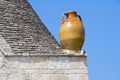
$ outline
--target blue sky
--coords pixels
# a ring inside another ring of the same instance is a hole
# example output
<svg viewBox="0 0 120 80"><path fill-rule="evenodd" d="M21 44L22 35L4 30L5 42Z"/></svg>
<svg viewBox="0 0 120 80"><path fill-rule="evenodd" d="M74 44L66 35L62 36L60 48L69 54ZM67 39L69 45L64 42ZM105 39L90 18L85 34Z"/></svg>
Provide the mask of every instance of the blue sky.
<svg viewBox="0 0 120 80"><path fill-rule="evenodd" d="M84 26L86 33L85 39L86 38L83 48L83 49L87 51L88 55L87 62L88 62L89 80L120 80L120 0L68 0L59 0L61 1L53 0L29 0L30 3L40 18L47 27L50 32L51 32L58 42L59 42L59 31L61 19L61 15L65 12L69 10L76 10L78 14L82 17Z"/></svg>

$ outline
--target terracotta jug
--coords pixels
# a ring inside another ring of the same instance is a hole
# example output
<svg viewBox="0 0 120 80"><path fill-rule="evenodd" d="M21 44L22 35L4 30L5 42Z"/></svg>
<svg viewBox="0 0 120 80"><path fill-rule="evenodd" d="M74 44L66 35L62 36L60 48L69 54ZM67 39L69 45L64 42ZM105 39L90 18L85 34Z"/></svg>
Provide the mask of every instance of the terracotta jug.
<svg viewBox="0 0 120 80"><path fill-rule="evenodd" d="M79 14L78 16L76 11L69 11L65 13L64 13L62 17L62 20L60 30L59 32L60 42L63 49L74 50L81 50L82 47L85 39L85 34L83 25L82 20ZM64 20L64 15L66 15L66 20Z"/></svg>

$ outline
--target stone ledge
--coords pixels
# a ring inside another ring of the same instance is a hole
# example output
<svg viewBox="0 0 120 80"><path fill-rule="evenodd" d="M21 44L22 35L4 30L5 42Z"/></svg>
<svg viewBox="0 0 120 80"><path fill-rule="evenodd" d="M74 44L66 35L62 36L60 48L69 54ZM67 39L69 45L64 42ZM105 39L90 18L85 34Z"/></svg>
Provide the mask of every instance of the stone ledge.
<svg viewBox="0 0 120 80"><path fill-rule="evenodd" d="M50 56L54 57L55 55L55 57L59 56L63 56L64 58L64 56L73 57L87 57L87 53L83 50L76 51L64 49L63 48L59 54L53 54L39 53L24 53L20 54L22 53L16 54L4 54L4 56L9 57L19 56L24 57L33 57L46 56Z"/></svg>

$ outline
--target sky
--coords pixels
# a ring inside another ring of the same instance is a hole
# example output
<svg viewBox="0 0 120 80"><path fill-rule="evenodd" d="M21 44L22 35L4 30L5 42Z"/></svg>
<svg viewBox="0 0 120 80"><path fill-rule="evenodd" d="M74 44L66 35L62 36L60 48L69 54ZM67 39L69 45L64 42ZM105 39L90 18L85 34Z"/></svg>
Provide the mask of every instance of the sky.
<svg viewBox="0 0 120 80"><path fill-rule="evenodd" d="M66 12L70 10L75 10L82 18L85 30L85 34L86 34L85 38L85 42L82 49L86 51L88 55L87 58L88 70L89 80L120 80L120 0L61 0L59 1L55 0L29 0L30 3L42 21L58 42L59 42L59 31L61 19L61 15Z"/></svg>

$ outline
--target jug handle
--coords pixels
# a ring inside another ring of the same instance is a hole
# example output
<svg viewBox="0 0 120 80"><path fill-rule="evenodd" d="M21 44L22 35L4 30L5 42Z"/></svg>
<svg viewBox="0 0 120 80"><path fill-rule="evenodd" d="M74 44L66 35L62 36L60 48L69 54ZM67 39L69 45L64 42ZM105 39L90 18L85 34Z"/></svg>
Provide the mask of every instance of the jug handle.
<svg viewBox="0 0 120 80"><path fill-rule="evenodd" d="M78 17L81 22L82 20L82 19L80 15L77 15L77 17Z"/></svg>
<svg viewBox="0 0 120 80"><path fill-rule="evenodd" d="M62 19L61 24L63 24L64 20L64 15L66 14L62 14Z"/></svg>

